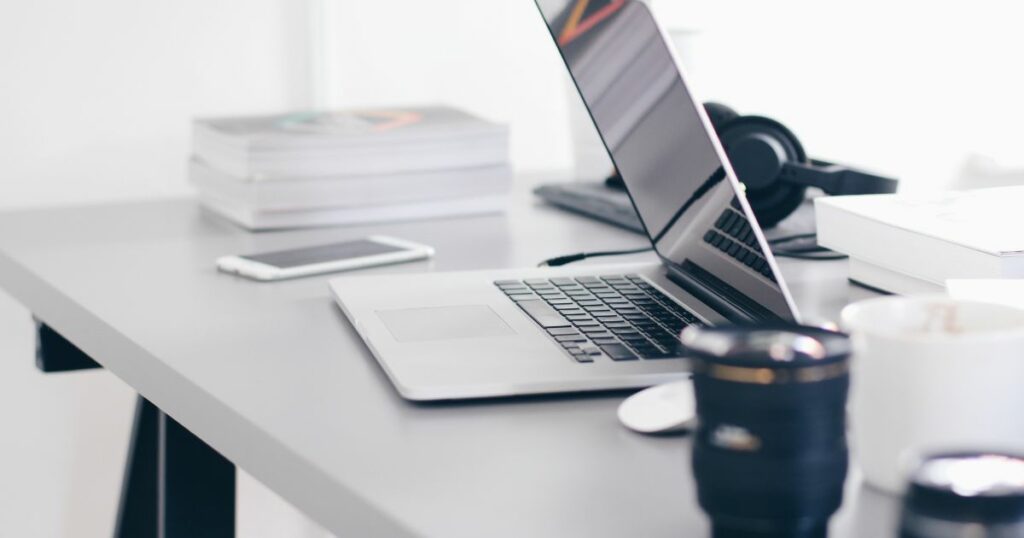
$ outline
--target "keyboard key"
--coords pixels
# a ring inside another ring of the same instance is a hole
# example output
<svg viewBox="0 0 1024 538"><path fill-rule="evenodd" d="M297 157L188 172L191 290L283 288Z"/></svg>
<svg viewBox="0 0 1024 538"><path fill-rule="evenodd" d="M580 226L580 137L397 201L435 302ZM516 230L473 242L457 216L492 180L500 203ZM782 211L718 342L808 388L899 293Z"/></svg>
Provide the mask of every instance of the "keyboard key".
<svg viewBox="0 0 1024 538"><path fill-rule="evenodd" d="M543 328L567 327L571 325L563 316L544 302L540 300L533 300L529 301L520 301L518 304L531 318Z"/></svg>
<svg viewBox="0 0 1024 538"><path fill-rule="evenodd" d="M622 344L608 344L600 346L601 350L613 360L615 361L636 360L637 358L636 354L632 352L629 348Z"/></svg>
<svg viewBox="0 0 1024 538"><path fill-rule="evenodd" d="M723 229L728 229L735 225L740 221L741 221L741 217L737 213L730 211L726 211L728 214L724 223Z"/></svg>
<svg viewBox="0 0 1024 538"><path fill-rule="evenodd" d="M583 353L575 354L572 355L576 362L583 363L594 363L594 357L590 355Z"/></svg>
<svg viewBox="0 0 1024 538"><path fill-rule="evenodd" d="M659 328L650 331L646 331L649 337L659 344L666 344L674 345L678 344L678 340L675 335L663 329Z"/></svg>
<svg viewBox="0 0 1024 538"><path fill-rule="evenodd" d="M576 310L569 309L571 310L560 310L560 313L564 316L586 315L585 314L585 312L579 309L574 309Z"/></svg>
<svg viewBox="0 0 1024 538"><path fill-rule="evenodd" d="M662 358L675 355L679 344L676 334L688 323L696 322L696 317L637 275L598 277L563 278L550 280L532 279L521 281L512 280L495 282L503 292L518 304L556 339L574 358L585 357L582 362L590 362L604 354L615 360L633 360L637 358ZM730 241L731 245L740 248L738 258L755 267L761 258L752 252L740 247L738 242ZM611 346L607 351L599 346Z"/></svg>
<svg viewBox="0 0 1024 538"><path fill-rule="evenodd" d="M620 317L615 314L597 314L593 316L601 322L606 324L609 323L621 323L625 321Z"/></svg>
<svg viewBox="0 0 1024 538"><path fill-rule="evenodd" d="M728 231L729 235L733 236L734 238L739 236L743 229L743 226L746 224L744 220L738 218L730 227Z"/></svg>

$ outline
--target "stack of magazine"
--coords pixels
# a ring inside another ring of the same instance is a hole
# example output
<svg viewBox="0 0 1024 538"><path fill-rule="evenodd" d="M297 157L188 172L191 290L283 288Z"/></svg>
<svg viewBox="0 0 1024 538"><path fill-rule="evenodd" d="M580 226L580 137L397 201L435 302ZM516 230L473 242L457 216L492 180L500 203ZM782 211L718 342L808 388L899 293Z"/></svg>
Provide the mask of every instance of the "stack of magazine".
<svg viewBox="0 0 1024 538"><path fill-rule="evenodd" d="M204 206L246 227L253 230L366 223L497 212L504 210L511 179L507 127L446 107L320 112L195 120L193 127L193 155L188 172Z"/></svg>

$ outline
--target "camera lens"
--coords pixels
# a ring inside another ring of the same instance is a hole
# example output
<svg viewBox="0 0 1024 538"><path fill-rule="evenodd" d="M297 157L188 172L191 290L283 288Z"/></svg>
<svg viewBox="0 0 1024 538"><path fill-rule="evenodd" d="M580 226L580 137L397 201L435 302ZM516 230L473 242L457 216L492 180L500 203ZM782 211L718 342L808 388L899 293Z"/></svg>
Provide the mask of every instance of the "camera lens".
<svg viewBox="0 0 1024 538"><path fill-rule="evenodd" d="M990 453L961 453L934 456L927 459L913 472L905 499L900 534L902 538L1024 538L1024 457Z"/></svg>
<svg viewBox="0 0 1024 538"><path fill-rule="evenodd" d="M849 383L849 342L846 335L813 327L749 327L688 328L681 336L687 355L694 360L694 380L699 424L695 435L692 461L700 505L711 518L714 537L825 537L828 520L840 505L848 463L845 412Z"/></svg>

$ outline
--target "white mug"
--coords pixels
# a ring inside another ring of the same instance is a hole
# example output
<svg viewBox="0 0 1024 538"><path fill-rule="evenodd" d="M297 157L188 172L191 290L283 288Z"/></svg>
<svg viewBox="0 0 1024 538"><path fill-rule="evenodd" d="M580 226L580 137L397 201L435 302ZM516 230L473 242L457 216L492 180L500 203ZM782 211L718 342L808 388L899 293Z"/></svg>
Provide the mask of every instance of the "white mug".
<svg viewBox="0 0 1024 538"><path fill-rule="evenodd" d="M965 450L993 450L1024 453L1024 310L1002 305L956 300L944 296L890 297L870 299L844 308L841 322L852 338L850 415L852 451L869 484L895 494L904 489L908 462L932 453Z"/></svg>

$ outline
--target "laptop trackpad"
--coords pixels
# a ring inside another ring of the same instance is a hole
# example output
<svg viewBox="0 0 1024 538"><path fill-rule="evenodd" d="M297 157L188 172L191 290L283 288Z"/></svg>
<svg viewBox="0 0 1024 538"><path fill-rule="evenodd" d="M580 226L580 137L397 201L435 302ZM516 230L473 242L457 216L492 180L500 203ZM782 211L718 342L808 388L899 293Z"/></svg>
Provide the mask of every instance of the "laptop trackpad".
<svg viewBox="0 0 1024 538"><path fill-rule="evenodd" d="M410 342L499 336L515 333L498 314L487 305L466 305L462 306L428 307L379 311L375 312L398 342Z"/></svg>

